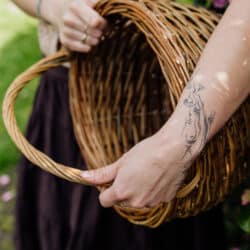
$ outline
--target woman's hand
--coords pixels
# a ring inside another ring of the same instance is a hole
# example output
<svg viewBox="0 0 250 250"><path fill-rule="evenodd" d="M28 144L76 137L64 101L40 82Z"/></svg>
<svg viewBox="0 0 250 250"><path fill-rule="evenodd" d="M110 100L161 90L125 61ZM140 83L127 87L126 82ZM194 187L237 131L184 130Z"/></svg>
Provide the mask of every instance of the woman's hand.
<svg viewBox="0 0 250 250"><path fill-rule="evenodd" d="M191 165L190 161L182 159L184 148L183 150L183 145L179 145L175 139L170 137L167 138L161 130L158 133L142 141L136 145L129 151L122 156L118 161L106 167L96 170L86 171L82 173L85 180L97 185L114 181L112 185L100 194L100 201L103 207L109 207L120 202L124 205L138 208L154 206L162 202L168 202L174 198L179 187L185 176L185 170Z"/></svg>
<svg viewBox="0 0 250 250"><path fill-rule="evenodd" d="M65 3L60 6L60 11L57 11L57 15L54 16L53 24L57 26L59 30L59 34L61 43L67 48L73 51L84 52L89 52L93 46L97 45L100 39L107 24L104 18L99 15L94 9L95 4L99 1L95 0L78 0L68 1L60 1Z"/></svg>
<svg viewBox="0 0 250 250"><path fill-rule="evenodd" d="M250 5L249 0L238 0L231 3L204 49L192 78L184 90L173 113L167 122L157 134L139 143L114 163L102 169L84 172L82 177L95 184L101 184L109 182L114 182L111 186L100 194L100 201L103 206L108 207L120 202L126 203L127 206L138 207L153 206L161 202L169 202L175 195L179 186L185 175L185 171L207 143L227 121L244 100L248 97L250 90L249 78L250 74L249 60L250 56Z"/></svg>

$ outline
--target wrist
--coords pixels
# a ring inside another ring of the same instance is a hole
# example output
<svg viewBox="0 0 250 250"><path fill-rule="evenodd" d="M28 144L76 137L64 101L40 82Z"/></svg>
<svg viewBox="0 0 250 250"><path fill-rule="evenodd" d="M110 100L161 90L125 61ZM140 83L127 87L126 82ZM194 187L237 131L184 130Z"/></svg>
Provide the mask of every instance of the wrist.
<svg viewBox="0 0 250 250"><path fill-rule="evenodd" d="M172 150L176 151L177 157L180 161L180 162L187 163L194 161L198 156L201 152L204 146L197 143L191 144L188 143L188 140L186 135L184 131L185 121L184 119L176 119L172 117L168 120L168 122L157 132L157 136L160 138L162 146L165 147L170 147L173 149Z"/></svg>
<svg viewBox="0 0 250 250"><path fill-rule="evenodd" d="M62 14L63 11L64 1L55 0L55 1L44 0L40 0L40 2L39 4L39 0L38 0L37 5L37 13L38 17L47 22L57 27L59 26L60 21Z"/></svg>

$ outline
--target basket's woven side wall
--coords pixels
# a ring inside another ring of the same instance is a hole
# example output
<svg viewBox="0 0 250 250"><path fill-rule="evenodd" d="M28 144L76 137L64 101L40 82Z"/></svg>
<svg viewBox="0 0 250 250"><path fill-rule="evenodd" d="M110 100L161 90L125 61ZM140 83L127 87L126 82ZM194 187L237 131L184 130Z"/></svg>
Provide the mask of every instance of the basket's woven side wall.
<svg viewBox="0 0 250 250"><path fill-rule="evenodd" d="M85 56L77 55L71 66L70 95L70 100L75 132L80 147L89 168L96 168L101 167L115 160L140 140L151 135L158 130L172 113L208 39L218 22L217 16L203 9L188 7L167 1L154 1L146 0L134 1L110 0L100 2L97 7L98 11L108 19L114 29L106 34L105 40L91 53ZM218 135L210 142L189 171L186 179L175 200L167 204L161 204L154 208L141 210L116 206L116 211L133 223L155 227L168 220L178 217L185 217L193 215L218 203L237 185L248 175L246 158L250 148L249 113L249 98Z"/></svg>

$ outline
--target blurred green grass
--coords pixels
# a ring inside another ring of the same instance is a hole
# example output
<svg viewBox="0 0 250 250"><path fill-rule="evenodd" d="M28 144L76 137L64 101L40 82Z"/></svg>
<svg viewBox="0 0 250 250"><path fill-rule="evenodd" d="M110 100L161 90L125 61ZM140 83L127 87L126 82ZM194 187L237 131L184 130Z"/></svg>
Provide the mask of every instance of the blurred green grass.
<svg viewBox="0 0 250 250"><path fill-rule="evenodd" d="M36 21L32 18L27 16L10 1L6 0L1 0L0 5L0 103L2 107L3 96L9 85L15 78L15 77L41 58L41 52L40 54L37 38ZM7 171L8 172L17 162L20 154L10 139L3 124L2 117L0 123L0 174ZM36 83L32 83L22 91L16 105L16 111L18 123L23 131L24 131L28 117L30 113L35 89L37 84Z"/></svg>
<svg viewBox="0 0 250 250"><path fill-rule="evenodd" d="M0 102L1 108L4 95L8 87L15 77L41 58L41 54L39 48L37 38L37 29L36 31L37 22L32 18L27 16L20 10L9 0L1 0L0 3ZM8 135L5 128L2 119L0 115L0 174L8 174L11 178L11 183L5 187L0 187L0 193L1 197L5 192L12 192L15 196L16 180L16 174L15 167L18 161L20 154ZM13 241L13 213L15 198L7 202L0 200L0 249L7 250L14 250ZM37 81L34 81L21 92L16 105L16 114L19 125L22 131L24 131L32 106L33 99L35 91L37 85Z"/></svg>

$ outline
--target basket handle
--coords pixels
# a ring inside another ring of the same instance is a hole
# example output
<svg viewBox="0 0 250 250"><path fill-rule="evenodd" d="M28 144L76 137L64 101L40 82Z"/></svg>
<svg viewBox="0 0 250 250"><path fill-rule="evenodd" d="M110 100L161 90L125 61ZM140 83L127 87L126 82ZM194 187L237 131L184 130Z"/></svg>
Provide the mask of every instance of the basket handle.
<svg viewBox="0 0 250 250"><path fill-rule="evenodd" d="M23 135L17 124L14 110L16 98L25 85L37 76L51 68L54 68L61 65L65 62L71 60L73 54L63 47L58 52L41 60L32 66L26 71L17 77L9 87L4 97L2 111L4 124L11 138L18 148L27 159L35 165L52 174L72 182L87 185L94 185L89 182L84 180L81 174L82 170L74 168L55 162L48 156L31 145ZM131 18L127 11L130 10L132 17L139 13L140 14L140 18L145 19L145 15L150 19L149 23L154 26L157 26L157 23L152 16L149 16L146 12L146 8L140 6L140 4L131 0L127 2L122 8L109 8L109 4L112 4L112 1L107 1L103 0L98 2L95 8L102 16L105 16L114 13L119 13L127 18ZM155 34L155 29L148 24L148 28ZM119 0L114 0L115 2L119 2ZM138 11L134 11L135 8Z"/></svg>
<svg viewBox="0 0 250 250"><path fill-rule="evenodd" d="M56 53L39 61L15 79L13 83L9 87L5 95L3 102L3 120L6 128L10 136L19 149L26 157L30 161L44 170L59 177L69 181L86 185L94 185L82 179L81 170L74 168L55 162L45 154L38 150L27 141L18 127L15 115L14 108L16 99L19 93L24 87L30 81L43 72L47 70L61 65L65 62L71 60L73 54L63 47ZM147 32L153 34L154 37L162 36L165 30L162 26L160 30L163 33L159 33L157 28L159 24L155 18L147 13L146 8L141 7L139 3L131 0L126 2L122 8L111 8L108 4L114 4L114 2L119 2L119 0L114 0L110 1L102 0L96 6L97 11L103 16L118 13L128 18L134 17L137 21L136 15L140 15L140 19L148 20L146 24ZM155 52L160 51L167 51L166 42L153 44L155 40L151 41L148 36L149 41L151 44L152 48ZM181 190L177 193L181 196L187 193L187 190ZM164 71L164 62L160 60L163 57L159 57L160 62L164 74ZM183 69L183 78L187 78L187 73ZM138 22L135 23L139 29L141 28ZM165 76L167 80L167 74Z"/></svg>
<svg viewBox="0 0 250 250"><path fill-rule="evenodd" d="M3 102L3 120L6 128L10 136L19 149L26 157L30 161L34 164L40 167L44 170L59 177L67 180L73 182L88 185L92 185L81 177L81 170L60 164L56 162L30 144L23 135L17 124L14 110L16 98L25 85L37 76L51 68L57 67L70 60L72 56L70 52L63 48L53 55L45 58L36 63L25 72L15 79L13 83L9 87L5 95Z"/></svg>

